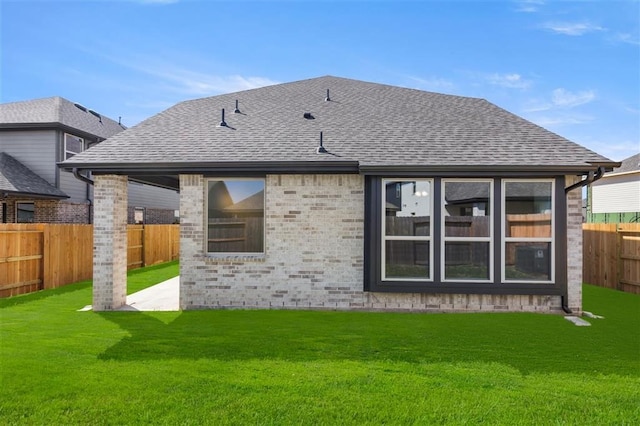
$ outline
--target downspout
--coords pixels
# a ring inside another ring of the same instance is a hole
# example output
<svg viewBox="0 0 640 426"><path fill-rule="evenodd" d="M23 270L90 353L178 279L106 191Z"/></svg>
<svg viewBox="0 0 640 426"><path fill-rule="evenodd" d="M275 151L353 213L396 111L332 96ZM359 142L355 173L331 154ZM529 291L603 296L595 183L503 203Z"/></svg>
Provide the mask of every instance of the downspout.
<svg viewBox="0 0 640 426"><path fill-rule="evenodd" d="M596 171L589 171L586 178L565 188L565 194L567 194L574 189L581 188L590 184L600 179L604 175L605 171L605 167L599 166ZM568 314L572 314L572 312L568 305L568 290L569 289L565 288L564 294L561 295L561 306L564 312Z"/></svg>
<svg viewBox="0 0 640 426"><path fill-rule="evenodd" d="M93 204L90 195L90 190L89 185L94 185L93 181L85 176L81 175L78 168L73 168L73 175L78 179L87 184L86 191L86 198L89 203L89 207L88 222L90 225L92 222L91 218L92 216Z"/></svg>

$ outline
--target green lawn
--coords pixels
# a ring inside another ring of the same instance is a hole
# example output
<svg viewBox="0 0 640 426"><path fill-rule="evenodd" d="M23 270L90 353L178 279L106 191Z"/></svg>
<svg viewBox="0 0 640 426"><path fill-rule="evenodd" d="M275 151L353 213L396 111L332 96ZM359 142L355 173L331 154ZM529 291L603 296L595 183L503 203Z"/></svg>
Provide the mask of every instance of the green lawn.
<svg viewBox="0 0 640 426"><path fill-rule="evenodd" d="M576 327L560 316L537 314L422 314L302 311L231 310L174 312L77 312L92 301L90 283L85 282L50 291L0 301L0 365L1 371L0 424L444 424L543 424L610 425L640 424L640 297L590 286L584 288L585 308L607 318L592 321L592 327ZM131 272L128 288L136 290L178 274L176 263Z"/></svg>

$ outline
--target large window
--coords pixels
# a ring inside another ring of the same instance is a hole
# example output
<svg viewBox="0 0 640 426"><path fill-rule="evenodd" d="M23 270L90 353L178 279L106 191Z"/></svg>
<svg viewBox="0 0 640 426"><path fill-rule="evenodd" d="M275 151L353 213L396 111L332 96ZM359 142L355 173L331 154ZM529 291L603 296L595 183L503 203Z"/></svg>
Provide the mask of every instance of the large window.
<svg viewBox="0 0 640 426"><path fill-rule="evenodd" d="M79 153L85 150L85 143L84 139L77 136L65 133L64 140L65 160L70 158Z"/></svg>
<svg viewBox="0 0 640 426"><path fill-rule="evenodd" d="M493 193L492 181L443 180L442 201L442 272L444 281L490 281L493 275L492 266L492 223L491 216Z"/></svg>
<svg viewBox="0 0 640 426"><path fill-rule="evenodd" d="M229 253L259 254L264 252L264 179L226 179L209 179L207 185L207 221L206 225L207 243L207 252L220 254Z"/></svg>
<svg viewBox="0 0 640 426"><path fill-rule="evenodd" d="M383 180L384 195L382 209L384 218L382 234L384 242L382 249L383 253L382 257L383 261L382 274L383 280L432 280L432 233L431 212L433 208L433 185L431 180Z"/></svg>
<svg viewBox="0 0 640 426"><path fill-rule="evenodd" d="M553 275L553 265L554 207L553 203L554 183L550 180L530 181L510 180L503 182L503 196L504 212L502 220L504 232L503 255L503 276L506 281L536 281L551 282Z"/></svg>
<svg viewBox="0 0 640 426"><path fill-rule="evenodd" d="M566 249L566 221L556 220L556 214L563 218L566 213L566 199L564 195L564 176L544 178L515 179L508 177L487 177L467 178L445 177L421 178L411 177L387 178L367 176L365 180L365 199L367 203L365 214L365 290L392 292L507 294L562 294L566 289L566 256L562 255Z"/></svg>
<svg viewBox="0 0 640 426"><path fill-rule="evenodd" d="M16 223L34 223L35 219L35 204L32 202L16 202Z"/></svg>

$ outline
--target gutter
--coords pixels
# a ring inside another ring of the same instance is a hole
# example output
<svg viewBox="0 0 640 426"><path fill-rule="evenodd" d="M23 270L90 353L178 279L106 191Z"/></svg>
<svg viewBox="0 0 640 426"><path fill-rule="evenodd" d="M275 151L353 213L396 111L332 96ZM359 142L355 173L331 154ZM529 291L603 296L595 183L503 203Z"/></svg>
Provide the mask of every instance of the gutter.
<svg viewBox="0 0 640 426"><path fill-rule="evenodd" d="M599 166L596 171L589 171L588 176L584 179L564 189L566 194L573 190L590 184L600 179L604 175L605 171L605 167Z"/></svg>
<svg viewBox="0 0 640 426"><path fill-rule="evenodd" d="M565 194L567 194L573 190L586 186L600 179L604 175L605 171L605 166L599 166L595 173L593 170L588 172L588 174L586 178L565 188ZM568 314L573 314L572 310L568 307L568 290L565 285L564 293L561 296L561 306L564 312Z"/></svg>

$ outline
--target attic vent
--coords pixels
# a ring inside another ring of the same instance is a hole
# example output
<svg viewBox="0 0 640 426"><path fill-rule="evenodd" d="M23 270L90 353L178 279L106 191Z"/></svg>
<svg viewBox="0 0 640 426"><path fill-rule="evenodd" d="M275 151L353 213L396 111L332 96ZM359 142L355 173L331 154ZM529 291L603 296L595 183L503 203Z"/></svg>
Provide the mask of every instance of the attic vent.
<svg viewBox="0 0 640 426"><path fill-rule="evenodd" d="M74 106L83 111L83 112L87 112L87 108L80 104L76 103L74 103Z"/></svg>
<svg viewBox="0 0 640 426"><path fill-rule="evenodd" d="M89 108L88 112L98 118L99 122L102 123L101 115L95 111L90 109Z"/></svg>
<svg viewBox="0 0 640 426"><path fill-rule="evenodd" d="M305 112L303 115L304 118L307 119L315 119L315 117L309 112Z"/></svg>
<svg viewBox="0 0 640 426"><path fill-rule="evenodd" d="M323 143L323 133L321 130L320 134L320 138L319 145L316 150L316 153L320 154L321 153L327 153L328 151L324 148Z"/></svg>
<svg viewBox="0 0 640 426"><path fill-rule="evenodd" d="M329 88L328 90L327 88L325 101L331 101L329 92Z"/></svg>
<svg viewBox="0 0 640 426"><path fill-rule="evenodd" d="M238 105L238 100L235 101L235 106L234 113L240 113L240 111Z"/></svg>

